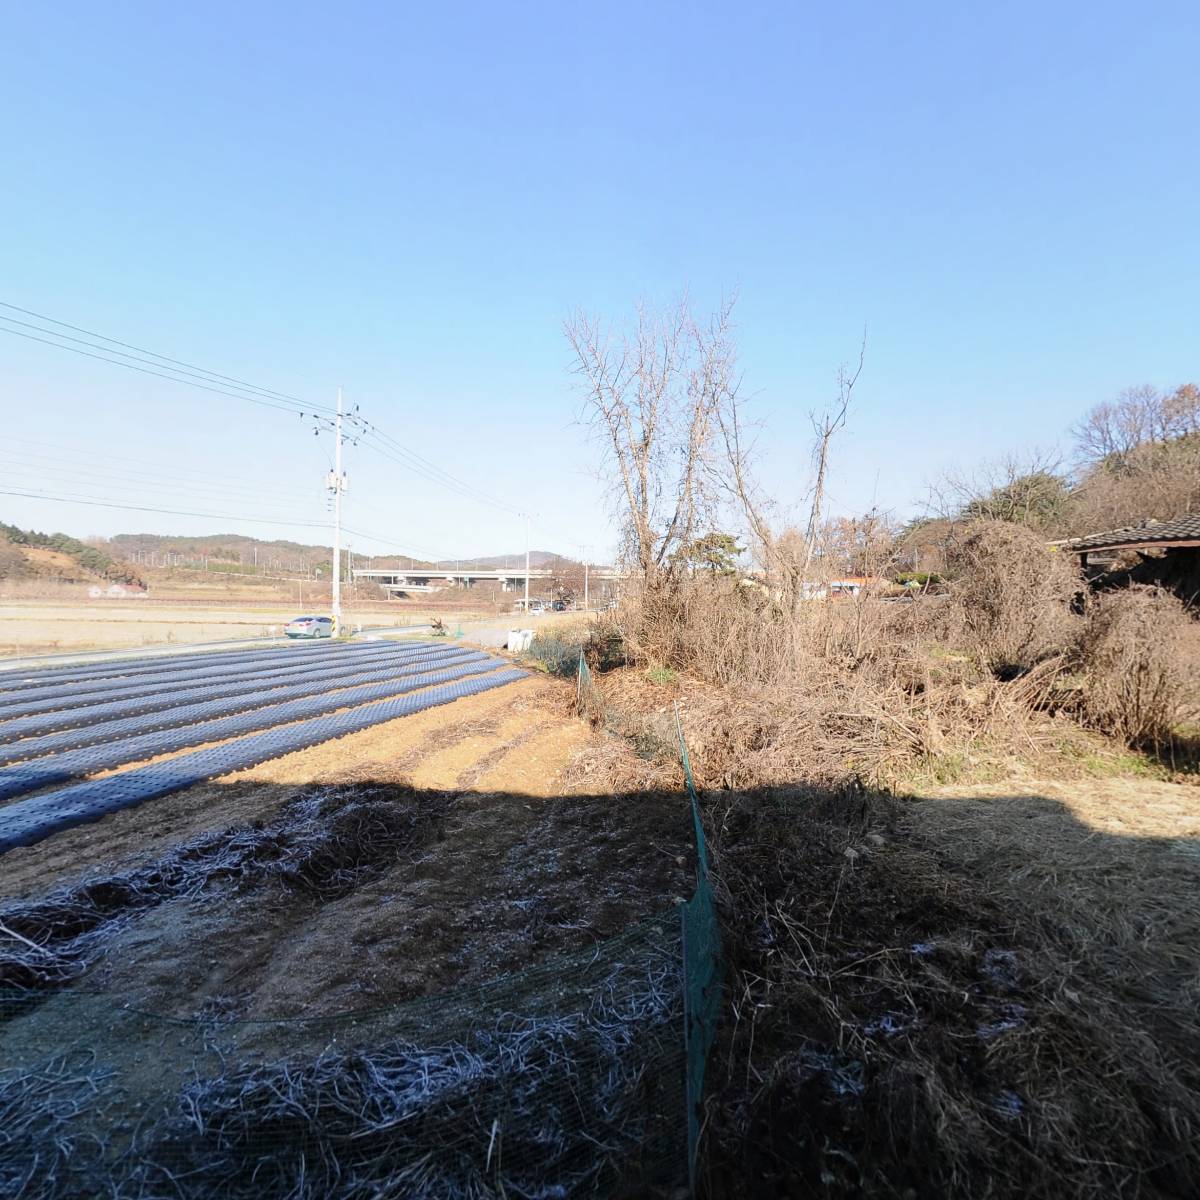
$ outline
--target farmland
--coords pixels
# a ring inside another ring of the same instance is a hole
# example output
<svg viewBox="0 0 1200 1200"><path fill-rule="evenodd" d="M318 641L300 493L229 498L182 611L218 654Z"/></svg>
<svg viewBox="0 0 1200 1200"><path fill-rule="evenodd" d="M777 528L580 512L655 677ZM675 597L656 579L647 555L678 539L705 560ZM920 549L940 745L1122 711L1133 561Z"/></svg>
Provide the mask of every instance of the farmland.
<svg viewBox="0 0 1200 1200"><path fill-rule="evenodd" d="M305 610L291 602L207 601L183 598L113 599L91 600L84 596L65 601L19 600L0 601L0 657L178 645L191 643L277 636L285 623ZM393 628L426 624L433 614L453 621L476 620L484 615L477 605L464 604L454 607L380 603L359 605L348 614L351 620L370 627Z"/></svg>
<svg viewBox="0 0 1200 1200"><path fill-rule="evenodd" d="M610 795L592 795L570 778L573 762L600 737L572 715L565 686L466 646L441 641L361 641L137 660L0 677L0 718L6 765L0 771L0 931L0 1041L6 1062L26 1067L0 1079L0 1106L13 1100L4 1080L26 1087L53 1031L67 1029L90 1044L94 1065L85 1076L106 1113L150 1104L168 1121L175 1088L191 1086L180 1043L163 1044L166 1018L221 1041L213 1017L240 1033L221 1053L266 1068L281 1051L293 1055L312 1041L297 1020L389 1011L386 1028L365 1016L355 1019L359 1043L380 1054L409 1020L428 1037L452 1031L411 1006L429 996L475 995L462 1035L500 1009L542 1019L563 1010L572 971L586 990L615 972L649 970L666 1019L679 1001L655 941L622 966L594 956L563 967L552 998L528 969L587 951L660 919L689 887L685 820L678 796L627 798L623 821L613 826ZM155 1172L176 1170L190 1151L152 1149L131 1166L107 1139L100 1156L46 1169L17 1158L18 1170L34 1170L42 1195L72 1195L84 1185L133 1190ZM122 1008L158 1017L111 1027L90 1006L119 996ZM27 1100L4 1109L11 1122L61 1119ZM633 1060L612 1059L632 1071L662 1036L654 1018ZM92 1116L62 1117L61 1139L85 1137ZM390 1150L369 1169L407 1170L405 1152ZM152 1053L167 1075L148 1079L137 1064ZM221 1185L234 1190L246 1164L237 1160ZM487 990L508 977L519 983L493 998ZM105 1090L115 1072L123 1099Z"/></svg>

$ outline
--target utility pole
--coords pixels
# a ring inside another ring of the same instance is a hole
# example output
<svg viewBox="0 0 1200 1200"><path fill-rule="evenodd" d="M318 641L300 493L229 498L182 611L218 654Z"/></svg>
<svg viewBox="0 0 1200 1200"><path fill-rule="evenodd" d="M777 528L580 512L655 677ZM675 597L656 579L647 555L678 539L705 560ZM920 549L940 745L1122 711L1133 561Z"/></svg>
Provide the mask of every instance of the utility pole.
<svg viewBox="0 0 1200 1200"><path fill-rule="evenodd" d="M337 394L337 404L335 422L335 455L334 468L329 477L328 486L333 495L334 522L332 547L333 557L332 608L333 636L337 637L340 631L341 609L341 498L346 485L342 466L342 435L343 403L342 390L339 386Z"/></svg>
<svg viewBox="0 0 1200 1200"><path fill-rule="evenodd" d="M527 616L529 612L530 595L530 554L531 532L531 517L526 513L527 534L526 543L524 590L524 609Z"/></svg>
<svg viewBox="0 0 1200 1200"><path fill-rule="evenodd" d="M585 574L584 583L584 612L589 611L589 568L590 546L586 545L582 545L578 548L583 552L584 558L584 570Z"/></svg>

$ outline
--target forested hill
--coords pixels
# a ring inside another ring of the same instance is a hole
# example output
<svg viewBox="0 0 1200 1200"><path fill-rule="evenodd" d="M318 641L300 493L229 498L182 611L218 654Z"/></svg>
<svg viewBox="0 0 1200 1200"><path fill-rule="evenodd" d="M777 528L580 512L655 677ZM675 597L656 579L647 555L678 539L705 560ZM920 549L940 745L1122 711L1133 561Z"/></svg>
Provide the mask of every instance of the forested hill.
<svg viewBox="0 0 1200 1200"><path fill-rule="evenodd" d="M143 582L135 567L113 556L108 550L88 544L62 532L48 533L23 529L0 521L0 579L50 577L72 581L104 580L141 586Z"/></svg>

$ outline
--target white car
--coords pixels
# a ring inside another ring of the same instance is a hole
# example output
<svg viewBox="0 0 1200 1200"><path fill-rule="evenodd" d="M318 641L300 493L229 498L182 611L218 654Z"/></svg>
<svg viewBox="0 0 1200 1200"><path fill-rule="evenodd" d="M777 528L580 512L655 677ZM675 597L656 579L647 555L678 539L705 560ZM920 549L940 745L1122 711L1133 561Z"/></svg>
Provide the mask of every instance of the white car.
<svg viewBox="0 0 1200 1200"><path fill-rule="evenodd" d="M320 638L333 636L333 623L331 618L320 616L302 616L294 619L284 626L284 634L290 638Z"/></svg>

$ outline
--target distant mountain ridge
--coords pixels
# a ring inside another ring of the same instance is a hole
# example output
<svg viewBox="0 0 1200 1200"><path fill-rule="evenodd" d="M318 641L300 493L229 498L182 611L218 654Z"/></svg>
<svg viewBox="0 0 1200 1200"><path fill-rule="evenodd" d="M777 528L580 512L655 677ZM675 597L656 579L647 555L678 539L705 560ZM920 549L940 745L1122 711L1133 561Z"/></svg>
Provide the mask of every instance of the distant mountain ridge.
<svg viewBox="0 0 1200 1200"><path fill-rule="evenodd" d="M331 571L331 548L327 545L302 543L288 539L262 539L238 533L217 533L202 535L169 535L145 533L122 533L109 538L77 539L61 533L41 534L0 524L0 539L14 548L5 555L6 573L12 576L49 573L49 562L38 565L37 557L17 552L16 544L59 551L68 556L83 572L77 577L132 581L145 571L165 567L231 564L223 569L250 574L276 571L307 576ZM406 554L368 555L353 550L353 564L356 568L369 562L375 567L438 570L524 570L525 552L433 561ZM532 550L529 557L533 569L572 561L548 550Z"/></svg>
<svg viewBox="0 0 1200 1200"><path fill-rule="evenodd" d="M433 565L443 569L460 570L491 570L510 569L518 571L523 570L525 565L525 552L515 554L488 556L470 559L451 559L439 561ZM543 550L531 550L529 556L531 568L542 568L556 562L566 561L563 555Z"/></svg>

